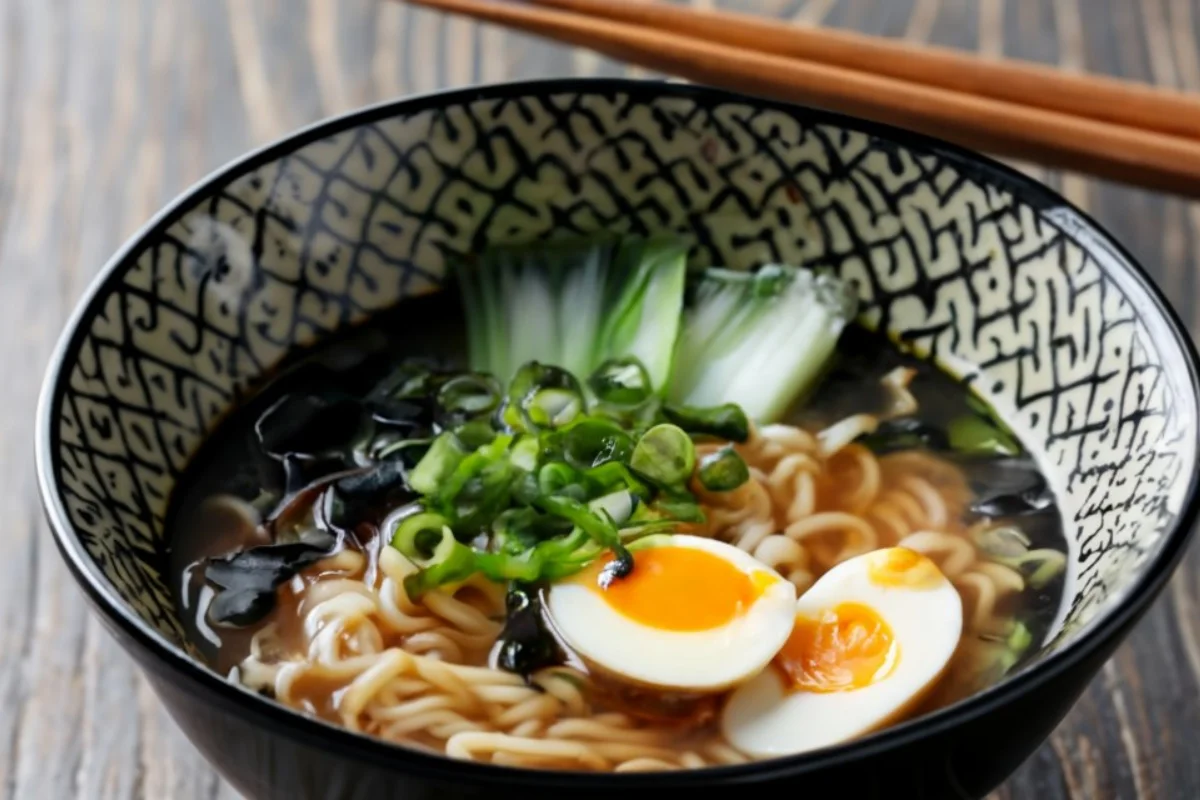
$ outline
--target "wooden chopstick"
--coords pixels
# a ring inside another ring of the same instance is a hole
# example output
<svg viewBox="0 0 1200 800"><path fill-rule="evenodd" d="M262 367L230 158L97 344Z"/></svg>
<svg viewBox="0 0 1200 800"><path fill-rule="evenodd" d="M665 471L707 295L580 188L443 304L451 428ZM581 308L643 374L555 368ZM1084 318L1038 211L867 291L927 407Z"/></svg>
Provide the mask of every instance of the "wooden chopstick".
<svg viewBox="0 0 1200 800"><path fill-rule="evenodd" d="M1009 60L990 60L944 48L922 47L851 32L797 26L740 13L687 8L649 0L525 0L530 3L623 22L756 51L812 61L984 97L988 97L1139 128L1200 139L1200 96L1166 90L1145 84L1092 75L1073 75L1048 66Z"/></svg>
<svg viewBox="0 0 1200 800"><path fill-rule="evenodd" d="M601 52L607 55L698 82L761 96L814 105L923 132L975 149L1182 195L1200 197L1200 142L1186 138L950 90L800 59L759 52L566 11L482 0L408 0L417 5L467 15Z"/></svg>

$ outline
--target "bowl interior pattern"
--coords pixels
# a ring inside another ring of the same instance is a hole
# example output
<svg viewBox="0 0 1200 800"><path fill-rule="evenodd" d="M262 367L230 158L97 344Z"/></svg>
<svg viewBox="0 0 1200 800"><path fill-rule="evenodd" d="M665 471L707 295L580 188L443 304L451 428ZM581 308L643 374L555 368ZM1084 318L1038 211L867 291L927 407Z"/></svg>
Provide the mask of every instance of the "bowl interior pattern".
<svg viewBox="0 0 1200 800"><path fill-rule="evenodd" d="M137 615L175 646L183 632L164 576L163 523L173 485L213 426L286 355L411 296L439 289L445 257L494 243L600 230L675 232L690 238L693 262L747 268L773 260L831 269L856 283L866 320L972 381L1036 453L1060 498L1071 546L1067 596L1048 650L1067 642L1134 579L1177 515L1193 476L1197 409L1187 356L1153 294L1110 241L1060 200L1013 174L950 148L832 116L682 86L575 82L484 89L408 101L328 123L230 167L168 211L122 253L95 288L68 337L49 398L51 487L95 570Z"/></svg>

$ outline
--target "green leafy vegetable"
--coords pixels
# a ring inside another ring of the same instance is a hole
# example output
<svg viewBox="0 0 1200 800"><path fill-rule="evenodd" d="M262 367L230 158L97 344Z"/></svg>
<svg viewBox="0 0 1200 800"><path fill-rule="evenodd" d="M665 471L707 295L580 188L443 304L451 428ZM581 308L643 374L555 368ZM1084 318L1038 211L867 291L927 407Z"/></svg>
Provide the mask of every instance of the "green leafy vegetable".
<svg viewBox="0 0 1200 800"><path fill-rule="evenodd" d="M617 357L632 357L644 364L652 387L659 390L665 387L671 374L674 349L679 330L685 284L687 249L681 242L662 238L648 239L625 237L618 251L612 277L617 279L615 299L608 303L593 364Z"/></svg>
<svg viewBox="0 0 1200 800"><path fill-rule="evenodd" d="M844 326L856 314L857 300L848 285L833 277L791 267L769 265L754 273L709 268L697 288L695 302L686 315L679 337L669 397L672 402L706 406L729 402L739 405L748 416L763 424L777 420L797 396L807 391L824 370Z"/></svg>
<svg viewBox="0 0 1200 800"><path fill-rule="evenodd" d="M686 246L671 239L616 238L605 236L582 242L541 243L528 247L491 249L477 259L462 259L451 264L462 293L467 319L469 359L472 367L507 382L521 365L531 361L554 365L576 375L587 375L609 358L635 356L645 365L653 387L661 390L670 375L673 352L680 322L686 267Z"/></svg>
<svg viewBox="0 0 1200 800"><path fill-rule="evenodd" d="M749 480L749 470L744 460L731 446L727 446L702 458L699 466L698 477L702 485L710 491L730 491L739 487Z"/></svg>

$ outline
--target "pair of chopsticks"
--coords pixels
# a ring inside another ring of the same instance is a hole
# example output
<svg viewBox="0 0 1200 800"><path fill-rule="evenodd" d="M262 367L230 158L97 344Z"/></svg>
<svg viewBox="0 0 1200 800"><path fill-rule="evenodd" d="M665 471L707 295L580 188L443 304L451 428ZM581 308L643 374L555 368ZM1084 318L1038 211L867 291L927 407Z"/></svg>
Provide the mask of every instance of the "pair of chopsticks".
<svg viewBox="0 0 1200 800"><path fill-rule="evenodd" d="M686 8L649 0L407 0L414 4L492 22L586 48L683 79L760 96L812 105L910 129L993 154L1187 196L1200 197L1200 97L1109 78L1073 75L1028 63L986 60L950 50L914 47L864 35L798 27L746 15Z"/></svg>

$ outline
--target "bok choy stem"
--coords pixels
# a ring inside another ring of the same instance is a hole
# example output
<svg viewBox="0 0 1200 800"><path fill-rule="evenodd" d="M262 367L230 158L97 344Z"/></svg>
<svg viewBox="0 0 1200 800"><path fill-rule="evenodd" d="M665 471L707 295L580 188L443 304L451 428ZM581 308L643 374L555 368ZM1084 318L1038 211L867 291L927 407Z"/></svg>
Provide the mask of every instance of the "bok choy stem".
<svg viewBox="0 0 1200 800"><path fill-rule="evenodd" d="M669 378L683 301L687 247L673 239L605 236L582 242L539 243L528 247L491 249L477 259L462 259L451 265L459 284L466 312L469 358L472 367L507 383L522 364L533 361L558 367L585 378L607 359L634 356L644 364L654 388L661 391Z"/></svg>
<svg viewBox="0 0 1200 800"><path fill-rule="evenodd" d="M775 422L796 397L809 390L833 354L842 329L856 314L857 301L848 286L836 278L792 267L768 265L754 274L717 268L708 270L697 287L695 301L686 315L679 337L669 397L674 402L703 407L733 402L759 423Z"/></svg>

